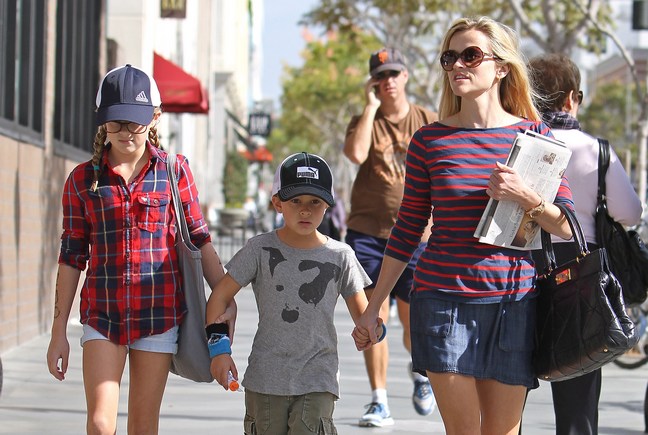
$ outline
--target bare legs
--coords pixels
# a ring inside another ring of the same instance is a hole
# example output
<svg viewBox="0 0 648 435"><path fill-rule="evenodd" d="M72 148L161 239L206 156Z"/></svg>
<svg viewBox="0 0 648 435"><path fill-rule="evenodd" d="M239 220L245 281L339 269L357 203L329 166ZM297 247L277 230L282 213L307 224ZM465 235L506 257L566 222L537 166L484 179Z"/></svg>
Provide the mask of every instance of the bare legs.
<svg viewBox="0 0 648 435"><path fill-rule="evenodd" d="M87 406L87 433L92 435L97 434L116 434L118 406L121 380L128 352L126 347L117 345L106 340L92 340L85 343L83 349L83 375ZM157 434L160 408L167 379L171 355L167 354L131 350L129 359L130 371L130 380L128 414L128 434Z"/></svg>
<svg viewBox="0 0 648 435"><path fill-rule="evenodd" d="M481 379L450 373L436 373L428 372L428 374L444 424L447 435L518 435L519 427L526 391L526 387L518 385L508 385L489 379Z"/></svg>

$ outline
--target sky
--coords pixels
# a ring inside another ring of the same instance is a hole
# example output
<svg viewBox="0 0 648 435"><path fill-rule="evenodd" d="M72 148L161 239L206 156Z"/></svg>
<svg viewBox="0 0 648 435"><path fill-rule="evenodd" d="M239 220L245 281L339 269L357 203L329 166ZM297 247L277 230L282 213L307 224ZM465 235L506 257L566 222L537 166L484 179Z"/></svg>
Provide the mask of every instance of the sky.
<svg viewBox="0 0 648 435"><path fill-rule="evenodd" d="M282 92L281 83L281 77L284 65L297 66L302 66L300 54L305 45L302 35L302 27L297 24L303 14L309 11L318 4L318 0L264 0L264 18L262 36L262 72L261 88L264 99L272 99L275 103L275 109L279 108L279 98Z"/></svg>

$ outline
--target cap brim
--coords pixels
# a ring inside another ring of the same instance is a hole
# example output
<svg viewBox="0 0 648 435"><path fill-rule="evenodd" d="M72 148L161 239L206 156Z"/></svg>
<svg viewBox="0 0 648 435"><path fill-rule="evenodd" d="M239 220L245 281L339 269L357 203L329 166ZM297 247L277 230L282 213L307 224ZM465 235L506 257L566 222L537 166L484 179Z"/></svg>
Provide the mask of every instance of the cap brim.
<svg viewBox="0 0 648 435"><path fill-rule="evenodd" d="M300 195L310 195L315 196L323 200L330 206L334 206L335 202L332 194L319 186L313 185L300 185L296 186L289 186L279 190L277 194L282 201L287 201Z"/></svg>
<svg viewBox="0 0 648 435"><path fill-rule="evenodd" d="M389 70L398 71L403 71L406 69L404 65L396 63L392 63L394 64L384 64L377 67L369 73L373 77L379 73L385 71Z"/></svg>
<svg viewBox="0 0 648 435"><path fill-rule="evenodd" d="M127 121L142 125L146 125L150 124L153 118L154 110L153 106L133 104L115 104L115 105L99 108L97 112L97 124L98 126L110 121Z"/></svg>

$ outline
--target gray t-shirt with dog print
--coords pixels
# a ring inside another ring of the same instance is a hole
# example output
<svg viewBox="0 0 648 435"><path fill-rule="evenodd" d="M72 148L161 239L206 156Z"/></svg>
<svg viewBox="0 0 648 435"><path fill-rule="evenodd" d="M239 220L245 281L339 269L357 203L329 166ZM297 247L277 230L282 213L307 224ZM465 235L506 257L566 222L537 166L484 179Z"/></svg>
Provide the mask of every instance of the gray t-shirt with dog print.
<svg viewBox="0 0 648 435"><path fill-rule="evenodd" d="M284 244L274 231L251 238L226 266L228 273L242 288L251 283L256 300L259 316L258 326L242 384L245 388L258 393L286 396L307 394L313 392L330 392L339 398L337 334L334 324L334 313L338 295L347 298L369 286L371 281L358 262L352 249L346 244L329 238L325 244L313 249L297 249Z"/></svg>

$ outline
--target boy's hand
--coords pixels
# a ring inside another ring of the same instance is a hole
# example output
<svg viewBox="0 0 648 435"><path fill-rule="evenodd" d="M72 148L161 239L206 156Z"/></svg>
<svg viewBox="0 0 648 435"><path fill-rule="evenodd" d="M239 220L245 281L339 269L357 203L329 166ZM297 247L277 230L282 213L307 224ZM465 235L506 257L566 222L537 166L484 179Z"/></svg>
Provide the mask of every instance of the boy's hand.
<svg viewBox="0 0 648 435"><path fill-rule="evenodd" d="M363 328L359 326L356 326L353 331L352 334L356 347L358 351L363 351L368 349L374 344L371 339L369 333L366 328ZM386 328L384 324L382 319L378 317L374 332L376 337L378 337L377 342L380 342L384 337L386 333Z"/></svg>
<svg viewBox="0 0 648 435"><path fill-rule="evenodd" d="M352 337L354 340L356 347L357 351L362 351L366 350L372 346L371 340L369 339L369 335L366 330L359 328L357 325L352 332Z"/></svg>
<svg viewBox="0 0 648 435"><path fill-rule="evenodd" d="M221 354L212 358L210 368L211 373L215 380L227 391L229 387L228 376L228 372L231 372L234 378L238 379L238 372L235 364L230 354Z"/></svg>

